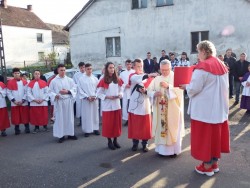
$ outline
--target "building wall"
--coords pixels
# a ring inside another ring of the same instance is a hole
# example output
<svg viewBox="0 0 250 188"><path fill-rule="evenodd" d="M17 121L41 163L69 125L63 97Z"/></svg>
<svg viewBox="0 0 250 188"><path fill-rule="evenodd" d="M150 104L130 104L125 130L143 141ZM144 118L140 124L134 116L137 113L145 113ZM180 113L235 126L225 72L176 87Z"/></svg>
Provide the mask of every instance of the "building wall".
<svg viewBox="0 0 250 188"><path fill-rule="evenodd" d="M51 52L52 50L52 35L51 30L45 30L28 28L24 28L8 26L3 26L3 36L6 66L8 67L12 67L16 66L20 67L24 66L24 60L26 65L30 65L31 64L36 63L39 61L38 52L43 52L46 54L45 55ZM42 33L43 35L43 42L37 42L37 33Z"/></svg>
<svg viewBox="0 0 250 188"><path fill-rule="evenodd" d="M69 45L59 44L54 44L53 49L56 54L57 54L57 58L59 63L64 63L64 61L67 57L67 53L69 52Z"/></svg>
<svg viewBox="0 0 250 188"><path fill-rule="evenodd" d="M204 0L174 0L174 5L170 6L156 7L156 0L148 0L148 8L131 10L131 0L118 0L114 1L108 0L98 0L72 25L69 32L70 36L71 57L74 65L77 65L79 61L92 62L96 67L100 68L105 62L110 61L120 63L128 58L132 59L137 58L146 58L146 54L149 50L153 56L160 57L162 48L168 52L173 51L180 55L183 50L187 52L193 64L196 60L197 54L191 54L191 32L200 31L209 31L209 38L216 46L218 53L224 53L227 48L231 47L238 56L242 52L250 53L250 34L249 30L250 8L250 3L246 0L229 0L225 1L219 0L212 0L208 1ZM105 37L114 37L121 36L121 57L116 57L106 58ZM228 27L236 29L233 33L227 36L220 33Z"/></svg>

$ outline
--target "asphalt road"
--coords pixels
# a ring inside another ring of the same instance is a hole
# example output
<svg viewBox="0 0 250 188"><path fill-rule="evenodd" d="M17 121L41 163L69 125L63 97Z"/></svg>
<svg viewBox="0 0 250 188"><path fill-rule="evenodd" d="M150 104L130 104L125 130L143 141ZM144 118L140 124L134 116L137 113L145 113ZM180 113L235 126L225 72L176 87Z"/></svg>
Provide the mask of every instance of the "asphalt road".
<svg viewBox="0 0 250 188"><path fill-rule="evenodd" d="M159 188L165 187L190 188L202 187L239 188L250 188L250 115L246 114L244 110L240 110L238 106L230 106L231 154L223 154L220 164L220 172L212 177L197 174L193 168L200 162L193 159L190 154L190 140L189 117L185 114L186 135L183 140L183 152L175 158L165 157L161 157L154 152L154 147L153 140L149 141L151 150L147 153L131 151L132 142L127 139L127 127L123 127L122 134L118 141L123 148L112 151L107 148L107 140L101 136L92 135L86 139L84 136L80 127L76 126L76 135L80 138L76 141L68 140L61 144L57 143L57 139L53 138L52 133L52 127L49 126L51 132L41 132L37 134L23 134L16 136L12 127L7 131L8 135L6 138L0 137L0 188L35 188L46 187L65 188L86 187L107 188L148 187Z"/></svg>

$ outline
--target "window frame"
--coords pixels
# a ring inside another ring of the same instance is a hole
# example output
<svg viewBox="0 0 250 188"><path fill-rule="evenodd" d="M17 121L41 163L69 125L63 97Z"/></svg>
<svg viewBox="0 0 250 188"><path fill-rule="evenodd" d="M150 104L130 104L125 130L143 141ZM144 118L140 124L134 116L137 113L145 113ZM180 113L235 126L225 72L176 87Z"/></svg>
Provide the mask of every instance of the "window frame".
<svg viewBox="0 0 250 188"><path fill-rule="evenodd" d="M43 59L45 56L45 52L41 51L39 51L38 54L38 61L44 61L44 59Z"/></svg>
<svg viewBox="0 0 250 188"><path fill-rule="evenodd" d="M121 57L121 38L120 36L116 36L114 37L106 37L105 40L106 56L106 58L113 57ZM110 56L108 52L108 45L107 47L108 43L108 39L112 39L112 55ZM119 49L115 48L117 47L116 40L117 39L119 39ZM120 51L118 55L118 50Z"/></svg>
<svg viewBox="0 0 250 188"><path fill-rule="evenodd" d="M157 2L159 0L156 0L156 7L160 7L169 6L173 6L174 4L174 0L172 0L172 3L171 4L167 2L169 0L164 0L164 4L162 5L158 5Z"/></svg>
<svg viewBox="0 0 250 188"><path fill-rule="evenodd" d="M145 0L146 2L146 7L142 7L142 2L143 0L132 0L131 3L131 8L132 10L141 9L148 8L148 0ZM133 1L137 1L138 8L136 7L135 9L133 6Z"/></svg>
<svg viewBox="0 0 250 188"><path fill-rule="evenodd" d="M43 33L38 33L37 32L36 37L38 43L43 43L44 41ZM41 37L40 37L37 35L41 35ZM41 40L38 39L42 38L41 39Z"/></svg>
<svg viewBox="0 0 250 188"><path fill-rule="evenodd" d="M204 30L206 31L194 31L190 33L191 37L191 54L197 54L198 53L196 47L198 43L204 40L209 40L209 30ZM196 34L194 33L198 34L198 40L197 44L193 44L193 38L192 34ZM203 34L206 33L207 37L206 39L202 38L202 32ZM192 45L195 45L195 51L193 48L194 46Z"/></svg>

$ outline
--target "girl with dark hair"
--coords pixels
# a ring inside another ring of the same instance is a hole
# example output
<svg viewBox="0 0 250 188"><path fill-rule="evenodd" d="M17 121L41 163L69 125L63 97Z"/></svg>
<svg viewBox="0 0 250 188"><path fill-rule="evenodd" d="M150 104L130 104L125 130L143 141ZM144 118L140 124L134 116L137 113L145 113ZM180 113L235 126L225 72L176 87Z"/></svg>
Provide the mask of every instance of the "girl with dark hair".
<svg viewBox="0 0 250 188"><path fill-rule="evenodd" d="M122 97L122 85L123 83L117 75L115 68L115 66L112 62L108 62L105 66L105 71L104 76L100 81L97 87L97 95L102 101L102 136L107 138L108 140L108 148L112 150L114 150L118 148L120 148L120 146L117 141L117 136L118 138L121 134L122 121L121 116L121 109L120 100ZM113 137L113 142L112 140Z"/></svg>

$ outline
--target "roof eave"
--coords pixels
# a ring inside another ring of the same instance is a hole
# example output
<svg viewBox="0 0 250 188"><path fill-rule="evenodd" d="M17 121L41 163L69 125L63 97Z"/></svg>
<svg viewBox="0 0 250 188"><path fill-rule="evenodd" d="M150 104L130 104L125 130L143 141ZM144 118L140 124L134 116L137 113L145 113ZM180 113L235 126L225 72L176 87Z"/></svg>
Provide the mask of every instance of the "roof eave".
<svg viewBox="0 0 250 188"><path fill-rule="evenodd" d="M95 0L89 0L82 9L82 10L79 11L71 20L63 29L63 30L68 31L69 31L70 27L74 24L83 13L93 4Z"/></svg>

